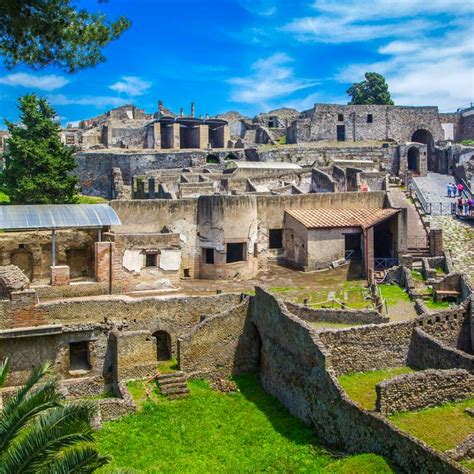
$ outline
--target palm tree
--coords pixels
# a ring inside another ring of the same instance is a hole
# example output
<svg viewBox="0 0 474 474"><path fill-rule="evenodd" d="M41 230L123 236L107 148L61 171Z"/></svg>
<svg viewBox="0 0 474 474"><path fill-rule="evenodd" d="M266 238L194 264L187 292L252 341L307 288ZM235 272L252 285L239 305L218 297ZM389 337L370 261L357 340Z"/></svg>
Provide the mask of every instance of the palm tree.
<svg viewBox="0 0 474 474"><path fill-rule="evenodd" d="M6 401L0 414L0 474L27 473L52 473L56 474L77 473L89 473L108 463L108 458L100 455L94 447L91 421L96 409L95 403L83 401L66 402L58 390L59 386L57 378L51 376L52 367L50 363L46 363L33 371L25 384L10 399ZM9 367L8 358L0 366L0 388L5 381Z"/></svg>

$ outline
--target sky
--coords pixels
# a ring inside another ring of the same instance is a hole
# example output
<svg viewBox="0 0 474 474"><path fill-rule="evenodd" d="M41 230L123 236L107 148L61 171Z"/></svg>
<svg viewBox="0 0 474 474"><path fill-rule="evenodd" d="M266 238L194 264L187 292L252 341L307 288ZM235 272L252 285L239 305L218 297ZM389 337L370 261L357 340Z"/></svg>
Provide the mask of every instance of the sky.
<svg viewBox="0 0 474 474"><path fill-rule="evenodd" d="M18 120L16 100L22 94L35 92L48 98L63 124L89 118L126 103L132 103L150 113L156 111L158 99L176 113L182 106L188 114L192 100L196 105L196 113L214 115L234 110L249 116L281 107L293 107L299 110L311 108L316 103L348 103L346 91L351 84L362 80L366 70L384 74L396 105L437 105L442 112L454 111L474 101L474 2L470 0L135 0L112 0L100 4L95 0L77 0L78 5L89 10L100 10L112 20L123 14L133 22L131 28L103 50L107 60L98 66L70 75L54 67L34 71L21 65L10 71L0 64L0 118Z"/></svg>

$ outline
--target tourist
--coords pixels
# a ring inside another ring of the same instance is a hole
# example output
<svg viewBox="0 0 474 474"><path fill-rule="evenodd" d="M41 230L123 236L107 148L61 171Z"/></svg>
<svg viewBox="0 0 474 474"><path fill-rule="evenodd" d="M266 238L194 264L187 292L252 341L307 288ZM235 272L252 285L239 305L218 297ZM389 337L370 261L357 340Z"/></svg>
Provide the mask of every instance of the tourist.
<svg viewBox="0 0 474 474"><path fill-rule="evenodd" d="M458 197L457 205L458 209L458 213L462 215L463 213L463 201L461 196Z"/></svg>
<svg viewBox="0 0 474 474"><path fill-rule="evenodd" d="M463 204L463 211L464 215L469 215L469 201L470 200L466 199Z"/></svg>
<svg viewBox="0 0 474 474"><path fill-rule="evenodd" d="M473 215L474 213L474 199L470 198L472 199L469 199L468 204L469 211L469 215Z"/></svg>
<svg viewBox="0 0 474 474"><path fill-rule="evenodd" d="M460 182L457 186L458 195L461 196L462 196L463 188L463 186Z"/></svg>
<svg viewBox="0 0 474 474"><path fill-rule="evenodd" d="M451 197L456 197L456 191L457 191L456 187L454 183L451 183L452 195Z"/></svg>
<svg viewBox="0 0 474 474"><path fill-rule="evenodd" d="M452 193L452 187L451 183L448 183L447 188L447 194L448 198L450 198Z"/></svg>

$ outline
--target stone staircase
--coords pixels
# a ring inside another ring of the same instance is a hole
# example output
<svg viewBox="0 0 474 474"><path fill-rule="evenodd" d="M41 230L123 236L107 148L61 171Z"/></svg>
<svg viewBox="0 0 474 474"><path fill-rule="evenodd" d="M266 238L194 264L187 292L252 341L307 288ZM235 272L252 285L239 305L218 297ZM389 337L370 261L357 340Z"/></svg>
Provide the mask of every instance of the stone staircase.
<svg viewBox="0 0 474 474"><path fill-rule="evenodd" d="M186 382L186 377L182 371L177 371L177 372L166 374L161 374L157 376L155 380L156 380L160 389L162 395L165 395L167 398L174 399L186 397L189 395L189 389Z"/></svg>

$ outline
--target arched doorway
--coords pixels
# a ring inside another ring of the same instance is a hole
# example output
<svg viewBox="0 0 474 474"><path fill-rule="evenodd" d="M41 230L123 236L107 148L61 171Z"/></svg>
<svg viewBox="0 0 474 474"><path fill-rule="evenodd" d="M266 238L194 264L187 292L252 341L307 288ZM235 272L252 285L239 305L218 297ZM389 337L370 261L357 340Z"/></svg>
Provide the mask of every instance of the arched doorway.
<svg viewBox="0 0 474 474"><path fill-rule="evenodd" d="M152 336L156 338L157 360L160 361L169 360L171 357L171 337L169 333L165 331L156 331Z"/></svg>
<svg viewBox="0 0 474 474"><path fill-rule="evenodd" d="M407 157L407 167L409 171L412 171L419 172L419 149L416 147L412 147L408 150Z"/></svg>
<svg viewBox="0 0 474 474"><path fill-rule="evenodd" d="M23 273L27 276L31 283L33 276L33 256L32 252L24 249L14 250L10 255L10 261L12 265L15 265L21 269Z"/></svg>
<svg viewBox="0 0 474 474"><path fill-rule="evenodd" d="M434 154L434 139L432 135L428 130L424 129L417 129L413 134L411 140L413 142L425 144L427 145L427 165L428 171L435 171L435 167L433 162Z"/></svg>

